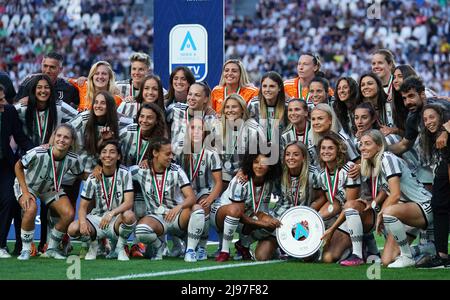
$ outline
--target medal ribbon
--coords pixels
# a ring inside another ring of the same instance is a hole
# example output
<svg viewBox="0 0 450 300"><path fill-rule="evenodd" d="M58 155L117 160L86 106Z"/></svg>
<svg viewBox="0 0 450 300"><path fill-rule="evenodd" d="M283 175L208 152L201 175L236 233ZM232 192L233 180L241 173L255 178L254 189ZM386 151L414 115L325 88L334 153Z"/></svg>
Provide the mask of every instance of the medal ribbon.
<svg viewBox="0 0 450 300"><path fill-rule="evenodd" d="M54 185L56 192L59 192L63 177L64 168L65 168L66 159L65 156L61 162L60 161L59 167L57 172L56 164L53 152L53 148L51 146L50 151L51 155L51 164L52 168Z"/></svg>
<svg viewBox="0 0 450 300"><path fill-rule="evenodd" d="M298 182L296 187L295 189L296 191L294 195L294 207L297 206L299 196L300 180L300 175L298 178ZM292 182L291 184L291 189L292 187Z"/></svg>
<svg viewBox="0 0 450 300"><path fill-rule="evenodd" d="M138 128L138 131L136 139L136 161L138 166L142 161L149 146L149 142L147 141L145 141L143 142L141 136L141 128ZM142 144L143 143L144 143L143 147Z"/></svg>
<svg viewBox="0 0 450 300"><path fill-rule="evenodd" d="M306 145L307 146L309 130L308 132L308 124L305 118L305 125L304 130L302 136L302 143ZM298 141L300 141L297 138L299 135L298 136L297 131L294 125L292 129L294 136L295 140Z"/></svg>
<svg viewBox="0 0 450 300"><path fill-rule="evenodd" d="M49 116L48 109L44 111L44 128L42 128L42 126L40 116L38 111L36 109L36 117L38 133L40 140L40 141L43 145L45 139L48 123L48 114Z"/></svg>
<svg viewBox="0 0 450 300"><path fill-rule="evenodd" d="M224 101L228 95L228 91L226 90L228 90L226 86L225 85L224 92ZM239 87L236 91L235 93L237 94L241 93L240 92L241 87Z"/></svg>
<svg viewBox="0 0 450 300"><path fill-rule="evenodd" d="M108 186L107 181L103 173L102 175L102 179L101 183L102 191L105 196L108 210L110 210L111 203L115 194L116 190L117 175L117 171L116 169L112 178L111 186L108 188L107 189Z"/></svg>
<svg viewBox="0 0 450 300"><path fill-rule="evenodd" d="M377 195L378 176L375 177L371 176L371 185L372 191L371 189L372 193L372 200L376 200L375 199Z"/></svg>
<svg viewBox="0 0 450 300"><path fill-rule="evenodd" d="M250 192L250 194L254 211L255 215L258 212L261 200L264 193L265 187L265 183L264 183L257 201L256 200L256 193L252 178L249 178Z"/></svg>
<svg viewBox="0 0 450 300"><path fill-rule="evenodd" d="M191 182L193 182L196 178L198 174L203 156L204 156L205 148L203 147L200 155L198 160L194 163L194 159L193 158L194 154L191 154L190 159L190 172Z"/></svg>
<svg viewBox="0 0 450 300"><path fill-rule="evenodd" d="M329 197L329 198L331 205L333 205L335 196L337 192L337 188L339 180L339 170L340 169L336 168L334 176L330 176L330 173L328 167L325 167L325 177L327 186L327 190Z"/></svg>
<svg viewBox="0 0 450 300"><path fill-rule="evenodd" d="M157 192L157 199L159 203L160 207L161 206L163 201L164 195L164 191L167 177L168 171L168 169L166 168L163 174L162 180L161 181L161 185L159 185L155 170L154 169L152 165L152 183Z"/></svg>

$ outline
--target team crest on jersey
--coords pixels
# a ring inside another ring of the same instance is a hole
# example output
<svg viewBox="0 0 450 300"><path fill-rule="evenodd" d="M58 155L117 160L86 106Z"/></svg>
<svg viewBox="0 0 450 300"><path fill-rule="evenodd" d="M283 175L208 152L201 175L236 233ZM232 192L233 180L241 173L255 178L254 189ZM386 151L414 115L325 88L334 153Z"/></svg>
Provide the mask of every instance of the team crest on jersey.
<svg viewBox="0 0 450 300"><path fill-rule="evenodd" d="M63 99L64 95L63 91L58 91L58 100L62 100Z"/></svg>

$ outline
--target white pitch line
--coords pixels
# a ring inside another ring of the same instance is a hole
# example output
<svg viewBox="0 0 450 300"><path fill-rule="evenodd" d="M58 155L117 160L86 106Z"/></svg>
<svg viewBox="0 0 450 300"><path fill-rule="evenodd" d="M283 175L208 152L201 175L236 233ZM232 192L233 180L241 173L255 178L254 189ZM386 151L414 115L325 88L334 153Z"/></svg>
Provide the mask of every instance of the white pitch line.
<svg viewBox="0 0 450 300"><path fill-rule="evenodd" d="M162 276L181 274L188 273L201 272L224 269L241 267L248 266L253 266L267 264L279 263L285 261L279 260L270 260L272 261L256 262L242 263L234 264L230 264L218 266L204 267L192 269L183 269L170 271L166 271L153 273L149 273L133 274L121 276L114 277L98 278L93 278L93 280L122 280L153 277Z"/></svg>

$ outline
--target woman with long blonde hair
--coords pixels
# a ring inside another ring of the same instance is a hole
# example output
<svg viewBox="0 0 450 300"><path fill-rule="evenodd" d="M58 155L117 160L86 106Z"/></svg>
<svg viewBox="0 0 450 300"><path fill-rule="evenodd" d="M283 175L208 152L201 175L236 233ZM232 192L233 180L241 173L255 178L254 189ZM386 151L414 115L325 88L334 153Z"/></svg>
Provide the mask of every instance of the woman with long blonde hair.
<svg viewBox="0 0 450 300"><path fill-rule="evenodd" d="M77 110L81 111L90 110L92 107L95 93L96 94L100 91L107 91L114 95L114 99L117 107L122 103L122 99L117 93L115 82L115 75L111 65L106 61L98 61L92 65L86 82L83 80L79 81L75 79L69 79L69 82L77 88L79 92L80 98L80 103Z"/></svg>
<svg viewBox="0 0 450 300"><path fill-rule="evenodd" d="M229 59L224 63L220 80L219 85L215 86L211 93L211 101L212 107L218 114L222 109L222 105L225 100L230 94L235 93L241 96L245 101L247 103L253 98L258 95L258 89L251 83L243 63L239 60L235 59Z"/></svg>
<svg viewBox="0 0 450 300"><path fill-rule="evenodd" d="M361 175L372 179L372 191L374 196L383 190L387 193L387 198L381 203L376 198L372 205L379 209L376 224L377 233L381 233L384 227L387 237L381 259L383 264L389 268L400 268L414 265L415 263L409 244L412 240L406 235L416 236L420 229L427 229L433 222L433 218L431 206L431 195L411 172L404 160L385 150L386 146L384 135L378 130L369 130L362 135L360 148L362 157L361 164Z"/></svg>

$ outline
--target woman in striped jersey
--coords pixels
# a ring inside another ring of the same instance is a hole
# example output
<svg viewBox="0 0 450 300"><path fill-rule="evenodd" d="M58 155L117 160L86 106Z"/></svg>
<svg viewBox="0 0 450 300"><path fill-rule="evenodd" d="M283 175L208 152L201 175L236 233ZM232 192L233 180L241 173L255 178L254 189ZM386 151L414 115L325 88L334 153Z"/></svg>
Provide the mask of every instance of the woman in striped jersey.
<svg viewBox="0 0 450 300"><path fill-rule="evenodd" d="M131 124L120 130L119 138L122 152L122 161L125 166L129 167L133 165L141 165L147 163L148 155L149 142L152 138L157 137L167 136L167 129L165 121L164 113L156 103L144 103L139 109L136 118L136 123ZM137 217L140 218L144 216L146 211L144 199L141 192L136 192L135 195L134 208L133 210ZM142 257L145 251L145 246L136 244L131 247L130 254L133 257Z"/></svg>
<svg viewBox="0 0 450 300"><path fill-rule="evenodd" d="M307 148L302 142L294 141L288 143L283 154L283 167L281 181L281 189L282 195L270 214L275 218L279 219L285 211L292 207L301 205L309 207L315 198L315 190L320 189L319 183L318 170L309 164ZM269 233L265 230L260 229L252 233L251 238L258 240L257 246L255 250L255 258L259 261L268 260L273 258L278 246L275 231ZM250 246L244 244L243 246Z"/></svg>
<svg viewBox="0 0 450 300"><path fill-rule="evenodd" d="M186 137L188 136L189 120L195 116L200 116L203 118L206 130L211 131L214 136L214 126L217 120L215 112L209 105L211 92L209 86L203 82L196 82L190 86L187 98L187 103L176 103L173 109L173 121L171 127L171 132L172 146L175 154L179 154L182 153L184 147L190 147L189 143L185 143Z"/></svg>
<svg viewBox="0 0 450 300"><path fill-rule="evenodd" d="M134 166L130 168L134 181L142 192L146 203L147 211L145 216L139 219L136 231L137 240L151 247L151 260L162 260L164 245L163 236L168 233L183 238L187 235L187 244L185 256L185 261L192 262L197 261L195 250L202 234L205 220L204 210L201 205L196 204L196 197L188 177L180 166L172 163L173 153L170 140L164 137L156 137L150 141L148 170Z"/></svg>
<svg viewBox="0 0 450 300"><path fill-rule="evenodd" d="M301 142L305 145L308 146L308 137L311 133L311 128L310 123L308 120L308 107L305 100L302 100L298 98L293 98L288 101L287 112L287 116L289 123L287 127L283 132L281 136L280 150L280 154L284 153L285 148L287 144L297 141Z"/></svg>
<svg viewBox="0 0 450 300"><path fill-rule="evenodd" d="M379 191L384 190L388 196L382 204L375 201L374 205L381 207L376 223L378 233L384 231L387 236L382 258L382 264L390 268L400 268L415 265L409 242L406 232L417 235L418 230L430 227L433 223L433 218L431 206L431 195L411 172L404 161L386 150L385 138L379 130L369 130L362 135L360 148L362 157L361 166L361 174L366 177L370 177L374 180L373 190Z"/></svg>
<svg viewBox="0 0 450 300"><path fill-rule="evenodd" d="M78 219L70 224L68 232L72 238L81 238L82 241L89 242L89 250L85 257L86 260L95 260L97 256L98 244L98 240L106 237L113 240L112 244L116 244L115 253L108 254L109 258L116 257L121 261L125 261L129 260L124 247L126 245L128 237L133 230L136 223L136 218L132 210L133 206L133 198L134 194L131 173L125 168L120 166L121 152L119 143L114 140L109 140L101 143L99 147L99 163L102 168L99 180L92 174L88 177L81 193L81 200L78 212ZM92 201L94 201L94 208L89 212Z"/></svg>
<svg viewBox="0 0 450 300"><path fill-rule="evenodd" d="M236 175L231 181L227 189L218 200L216 200L211 209L211 222L219 234L219 238L222 240L220 252L215 261L222 262L229 260L230 256L230 245L234 234L239 227L240 237L248 236L253 231L257 229L264 229L271 232L281 225L280 221L269 215L269 205L272 192L275 190L275 184L279 175L277 162L272 162L268 155L260 154L247 154L242 158L242 174L248 178L245 182L241 176ZM244 259L250 259L249 249L245 247L239 241L235 244L238 254L242 255Z"/></svg>
<svg viewBox="0 0 450 300"><path fill-rule="evenodd" d="M161 81L159 77L155 75L147 75L143 80L140 85L139 92L134 101L130 102L125 101L121 103L117 109L117 112L129 118L135 119L136 115L140 108L144 103L154 103L159 106L160 109L164 111L164 100L163 89Z"/></svg>
<svg viewBox="0 0 450 300"><path fill-rule="evenodd" d="M66 103L61 100L56 101L56 92L49 76L44 74L35 75L30 84L30 89L27 104L20 103L15 106L23 125L24 132L32 141L35 146L47 144L52 133L55 127L72 119L79 113L76 110ZM48 209L43 202L41 204L40 216L41 220L41 240L38 247L38 252L45 252L45 246L47 242L47 216ZM74 195L79 191L73 191L70 187L66 187L66 193L74 204L78 195ZM33 243L33 256L36 254Z"/></svg>
<svg viewBox="0 0 450 300"><path fill-rule="evenodd" d="M359 176L354 179L349 176L349 171L354 163L346 160L346 147L338 135L330 131L319 140L318 146L322 170L319 175L321 190L316 191L318 196L310 206L319 212L325 223L327 229L322 238L324 242L322 261L327 263L336 262L351 245L349 233L344 224L346 217L344 213L348 201L359 199L360 184L360 180Z"/></svg>
<svg viewBox="0 0 450 300"><path fill-rule="evenodd" d="M112 139L117 139L119 128L129 124L125 123L119 123L114 97L108 91L101 91L95 95L92 109L87 111L82 112L69 122L75 129L77 133L77 139L78 153L85 169L86 176L93 172L98 162L98 148L101 140ZM69 172L64 179L64 184L73 185L75 190L79 190L80 181L75 181L75 179ZM86 245L82 245L81 257L86 250Z"/></svg>
<svg viewBox="0 0 450 300"><path fill-rule="evenodd" d="M450 123L447 124L447 128L443 126L447 120L441 107L437 105L429 104L424 106L422 113L422 117L425 128L421 133L420 139L424 152L425 160L430 160L435 162L432 196L431 202L433 211L434 223L434 235L436 247L436 254L430 260L416 263L418 267L439 268L450 265L448 257L448 247L450 203L450 187L449 183L450 167L450 152L449 141L443 149L436 149L435 142L441 131L448 130Z"/></svg>
<svg viewBox="0 0 450 300"><path fill-rule="evenodd" d="M372 72L377 75L380 80L381 80L382 86L384 92L387 96L387 101L390 102L392 101L393 85L393 76L395 65L395 58L391 51L384 49L378 49L372 54L371 63Z"/></svg>
<svg viewBox="0 0 450 300"><path fill-rule="evenodd" d="M354 111L356 107L359 103L359 88L357 82L351 77L341 77L337 80L336 87L336 91L335 100L333 103L333 109L341 123L343 129L345 133L349 136L353 136L355 132L354 117Z"/></svg>
<svg viewBox="0 0 450 300"><path fill-rule="evenodd" d="M249 117L249 112L244 99L239 94L230 94L225 100L222 107L221 116L221 128L220 130L221 136L219 145L215 144L221 158L223 169L222 168L223 191L227 188L229 183L238 171L241 155L245 154L259 145L266 144L266 136L261 126L253 119Z"/></svg>
<svg viewBox="0 0 450 300"><path fill-rule="evenodd" d="M284 92L283 81L280 75L276 72L271 71L264 74L261 79L261 88L257 97L253 98L248 105L250 117L253 118L264 128L268 142L272 142L279 145L282 133L287 124L286 111L286 97Z"/></svg>
<svg viewBox="0 0 450 300"><path fill-rule="evenodd" d="M311 163L317 167L319 167L319 160L317 156L318 146L319 139L328 133L332 132L338 135L345 145L347 149L346 154L348 160L356 163L359 162L359 154L355 146L348 135L342 130L340 123L331 107L325 103L320 103L311 111L311 123L312 133L309 137L308 146L308 151ZM355 168L355 173L351 172L350 177L357 177L359 174L359 169Z"/></svg>
<svg viewBox="0 0 450 300"><path fill-rule="evenodd" d="M209 216L211 205L222 193L222 164L219 155L210 145L205 145L205 139L206 133L202 118L198 117L194 117L190 122L189 138L191 147L189 150L176 157L177 163L184 169L190 180L196 196L196 202L200 204L205 212L205 224L201 238L198 247L196 255L196 260L207 260L207 253L206 244L208 239L209 229Z"/></svg>
<svg viewBox="0 0 450 300"><path fill-rule="evenodd" d="M59 216L59 220L51 231L49 243L45 256L60 259L66 259L58 250L58 246L69 225L72 221L74 217L74 209L69 200L61 185L64 175L70 171L77 176L82 175L83 171L78 155L70 151L74 147L76 139L76 134L73 128L69 125L65 124L60 124L55 130L50 140L50 148L37 147L31 150L17 162L15 167L16 179L14 187L15 194L18 201L23 210L23 215L21 231L21 235L23 247L19 260L26 260L30 259L31 251L31 245L34 236L35 218L37 211L36 199L37 197Z"/></svg>
<svg viewBox="0 0 450 300"><path fill-rule="evenodd" d="M173 116L173 108L176 103L186 103L187 99L188 92L191 85L195 83L195 78L190 69L185 66L177 66L172 72L169 79L169 87L168 92L164 99L164 104L166 108L166 119L169 126L172 122Z"/></svg>
<svg viewBox="0 0 450 300"><path fill-rule="evenodd" d="M359 81L360 97L360 102L368 102L372 104L377 113L380 130L386 135L394 133L398 133L398 129L395 124L394 119L393 106L392 102L387 102L387 96L383 89L381 81L377 75L373 73L366 73L361 76Z"/></svg>
<svg viewBox="0 0 450 300"><path fill-rule="evenodd" d="M126 119L120 119L120 124L116 110L116 105L113 97L109 92L101 91L95 95L92 108L91 110L82 112L69 122L75 129L78 135L78 145L79 153L85 167L85 172L89 174L92 172L98 161L98 147L101 139L117 139L119 136L119 129L128 125L130 120Z"/></svg>

